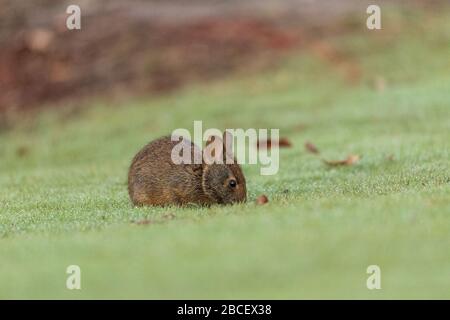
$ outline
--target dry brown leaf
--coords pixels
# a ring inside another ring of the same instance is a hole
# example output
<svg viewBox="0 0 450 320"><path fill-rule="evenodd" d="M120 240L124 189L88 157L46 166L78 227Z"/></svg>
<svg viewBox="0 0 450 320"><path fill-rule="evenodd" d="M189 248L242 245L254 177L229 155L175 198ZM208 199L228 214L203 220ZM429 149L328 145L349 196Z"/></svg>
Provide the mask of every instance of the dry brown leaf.
<svg viewBox="0 0 450 320"><path fill-rule="evenodd" d="M270 140L265 140L257 141L257 148L265 148L270 149L273 147L277 147L281 148L286 147L292 147L292 145L290 141L286 138L280 138L278 142Z"/></svg>
<svg viewBox="0 0 450 320"><path fill-rule="evenodd" d="M291 147L292 145L290 141L286 138L281 138L279 141L279 147Z"/></svg>
<svg viewBox="0 0 450 320"><path fill-rule="evenodd" d="M324 163L330 166L348 166L356 164L360 159L361 157L358 155L351 154L344 160L327 160L323 159Z"/></svg>
<svg viewBox="0 0 450 320"><path fill-rule="evenodd" d="M316 146L310 142L306 142L305 145L305 149L311 153L315 154L319 154L320 153Z"/></svg>
<svg viewBox="0 0 450 320"><path fill-rule="evenodd" d="M256 200L256 204L259 205L263 205L269 202L268 197L265 195L260 195Z"/></svg>

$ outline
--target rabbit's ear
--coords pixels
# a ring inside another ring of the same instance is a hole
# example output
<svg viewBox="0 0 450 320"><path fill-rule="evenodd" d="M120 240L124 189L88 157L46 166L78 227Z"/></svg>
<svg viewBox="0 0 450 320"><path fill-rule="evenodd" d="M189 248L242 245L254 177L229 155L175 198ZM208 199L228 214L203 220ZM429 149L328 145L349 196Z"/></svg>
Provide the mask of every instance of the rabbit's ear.
<svg viewBox="0 0 450 320"><path fill-rule="evenodd" d="M234 160L234 156L232 148L233 142L233 135L229 132L226 129L223 134L223 148L224 152L223 153L223 157L224 163L231 164L235 162Z"/></svg>
<svg viewBox="0 0 450 320"><path fill-rule="evenodd" d="M223 147L223 139L218 136L210 136L206 142L206 146L203 152L204 161L208 164L219 163L219 164L223 163L224 156Z"/></svg>

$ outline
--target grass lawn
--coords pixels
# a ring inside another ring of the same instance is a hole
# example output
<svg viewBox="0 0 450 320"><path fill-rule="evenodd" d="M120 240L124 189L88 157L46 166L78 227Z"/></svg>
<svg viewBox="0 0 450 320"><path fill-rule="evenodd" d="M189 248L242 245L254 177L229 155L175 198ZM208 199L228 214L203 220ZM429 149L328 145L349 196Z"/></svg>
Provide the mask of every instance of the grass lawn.
<svg viewBox="0 0 450 320"><path fill-rule="evenodd" d="M0 136L0 298L262 298L450 298L450 11L442 11L438 14L410 12L386 13L382 31L364 31L332 37L331 45L361 70L362 78L359 83L350 83L345 76L349 64L333 65L307 48L294 54L277 68L260 74L242 74L214 83L192 86L170 97L137 99L109 107L95 101L77 114L50 110L33 117ZM126 179L129 161L146 142L179 128L193 129L193 120L203 120L203 128L280 128L280 135L288 138L294 146L280 150L280 170L276 176L260 176L258 166L244 166L250 201L241 205L205 208L132 208L127 194ZM352 153L363 155L361 161L354 166L330 168L303 148L305 141L312 141L327 159L341 159ZM73 264L81 266L82 290L66 290L66 267ZM368 290L366 268L373 264L381 267L381 290ZM377 77L385 80L385 90L375 90L371 82ZM258 207L253 199L265 193L271 202ZM140 225L131 222L149 218L153 223Z"/></svg>

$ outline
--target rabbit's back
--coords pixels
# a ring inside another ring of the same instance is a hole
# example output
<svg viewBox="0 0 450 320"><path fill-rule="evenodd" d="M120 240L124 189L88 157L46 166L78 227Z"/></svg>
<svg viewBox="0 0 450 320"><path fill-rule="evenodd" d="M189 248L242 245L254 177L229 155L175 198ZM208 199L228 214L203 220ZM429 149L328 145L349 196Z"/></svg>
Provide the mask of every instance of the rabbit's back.
<svg viewBox="0 0 450 320"><path fill-rule="evenodd" d="M194 160L194 155L198 156L201 151L197 146L185 138L180 142L176 141L172 141L170 136L155 140L148 144L140 151L136 155L133 160L129 170L128 183L129 194L132 201L136 205L162 205L173 204L180 205L190 203L205 203L209 202L209 198L203 193L201 184L202 178L202 164L175 164L171 157L173 148L180 143L184 143L190 145L191 155L191 160Z"/></svg>

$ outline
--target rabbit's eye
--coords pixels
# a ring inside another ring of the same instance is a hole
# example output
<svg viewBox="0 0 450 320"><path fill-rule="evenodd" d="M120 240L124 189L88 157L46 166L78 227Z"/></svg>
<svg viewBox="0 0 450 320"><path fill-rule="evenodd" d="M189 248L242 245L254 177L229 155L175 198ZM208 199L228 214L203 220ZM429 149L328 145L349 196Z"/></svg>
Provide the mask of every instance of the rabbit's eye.
<svg viewBox="0 0 450 320"><path fill-rule="evenodd" d="M236 180L233 179L229 181L229 185L231 188L235 188L237 184Z"/></svg>

